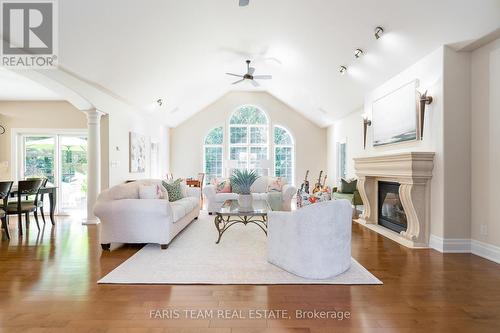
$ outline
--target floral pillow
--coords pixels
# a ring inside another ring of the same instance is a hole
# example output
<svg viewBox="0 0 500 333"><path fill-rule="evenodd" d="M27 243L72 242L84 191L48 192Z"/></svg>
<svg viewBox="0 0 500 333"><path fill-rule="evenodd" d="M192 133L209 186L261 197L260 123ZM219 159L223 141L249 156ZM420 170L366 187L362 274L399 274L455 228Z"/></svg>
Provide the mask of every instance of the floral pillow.
<svg viewBox="0 0 500 333"><path fill-rule="evenodd" d="M269 177L269 184L267 190L267 192L282 192L282 189L285 184L286 186L286 180L281 177Z"/></svg>
<svg viewBox="0 0 500 333"><path fill-rule="evenodd" d="M216 187L216 193L231 193L232 191L231 185L230 183L230 179L213 179L215 180L211 183Z"/></svg>
<svg viewBox="0 0 500 333"><path fill-rule="evenodd" d="M168 198L170 202L176 201L181 199L183 198L183 194L181 186L182 180L183 179L178 179L174 181L169 183L164 181L162 181L162 185L166 190L168 194Z"/></svg>

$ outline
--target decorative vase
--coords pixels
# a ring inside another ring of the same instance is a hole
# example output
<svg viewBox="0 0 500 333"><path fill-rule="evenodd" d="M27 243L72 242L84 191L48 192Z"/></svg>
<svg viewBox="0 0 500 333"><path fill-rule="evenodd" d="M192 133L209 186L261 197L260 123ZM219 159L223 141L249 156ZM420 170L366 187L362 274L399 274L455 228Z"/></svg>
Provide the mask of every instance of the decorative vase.
<svg viewBox="0 0 500 333"><path fill-rule="evenodd" d="M250 194L239 194L238 199L238 203L241 211L250 211L254 208L252 206L253 200L252 195Z"/></svg>

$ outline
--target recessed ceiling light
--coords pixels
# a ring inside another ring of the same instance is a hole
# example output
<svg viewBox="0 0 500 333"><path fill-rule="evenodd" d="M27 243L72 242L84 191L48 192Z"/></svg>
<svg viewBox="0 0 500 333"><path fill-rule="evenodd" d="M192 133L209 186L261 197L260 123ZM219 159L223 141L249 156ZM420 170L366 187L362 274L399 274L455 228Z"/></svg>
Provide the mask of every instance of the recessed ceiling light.
<svg viewBox="0 0 500 333"><path fill-rule="evenodd" d="M376 39L379 39L384 32L384 31L383 27L379 26L377 26L374 31L374 35Z"/></svg>
<svg viewBox="0 0 500 333"><path fill-rule="evenodd" d="M354 54L355 58L360 58L363 54L364 53L362 49L358 48L354 51Z"/></svg>
<svg viewBox="0 0 500 333"><path fill-rule="evenodd" d="M339 67L339 71L341 75L344 75L346 73L347 69L347 67L342 65L342 66Z"/></svg>

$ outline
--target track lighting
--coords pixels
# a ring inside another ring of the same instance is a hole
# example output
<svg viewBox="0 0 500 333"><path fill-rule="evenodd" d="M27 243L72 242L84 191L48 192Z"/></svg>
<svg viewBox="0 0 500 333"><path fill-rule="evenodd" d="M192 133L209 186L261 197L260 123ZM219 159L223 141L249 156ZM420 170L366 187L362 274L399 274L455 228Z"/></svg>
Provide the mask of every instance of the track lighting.
<svg viewBox="0 0 500 333"><path fill-rule="evenodd" d="M341 67L340 65L339 71L341 75L344 75L346 73L347 69L347 67L342 65Z"/></svg>
<svg viewBox="0 0 500 333"><path fill-rule="evenodd" d="M161 108L163 106L164 102L162 98L158 98L156 102L158 106L159 107Z"/></svg>
<svg viewBox="0 0 500 333"><path fill-rule="evenodd" d="M358 48L354 51L354 54L355 58L360 58L364 53L362 49Z"/></svg>
<svg viewBox="0 0 500 333"><path fill-rule="evenodd" d="M379 26L377 26L374 31L374 35L377 40L381 37L384 32L384 31L383 27Z"/></svg>

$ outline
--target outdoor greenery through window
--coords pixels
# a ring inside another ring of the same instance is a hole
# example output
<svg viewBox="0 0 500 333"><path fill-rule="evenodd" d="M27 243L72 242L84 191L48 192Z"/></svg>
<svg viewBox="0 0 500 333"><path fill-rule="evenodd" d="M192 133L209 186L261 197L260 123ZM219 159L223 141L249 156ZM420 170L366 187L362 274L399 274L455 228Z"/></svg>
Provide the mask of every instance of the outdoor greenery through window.
<svg viewBox="0 0 500 333"><path fill-rule="evenodd" d="M207 135L204 142L204 166L205 180L208 185L213 179L222 177L223 173L223 127L218 127L211 130Z"/></svg>
<svg viewBox="0 0 500 333"><path fill-rule="evenodd" d="M229 157L231 161L236 161L236 168L239 169L255 170L259 175L263 175L263 169L259 162L263 160L268 160L268 121L266 116L261 110L254 106L242 106L233 113L229 122L230 124L229 132L230 136Z"/></svg>
<svg viewBox="0 0 500 333"><path fill-rule="evenodd" d="M293 183L294 168L294 153L293 140L289 132L284 128L279 126L275 126L274 129L275 161L274 165L275 169L275 176L285 178L288 183Z"/></svg>

